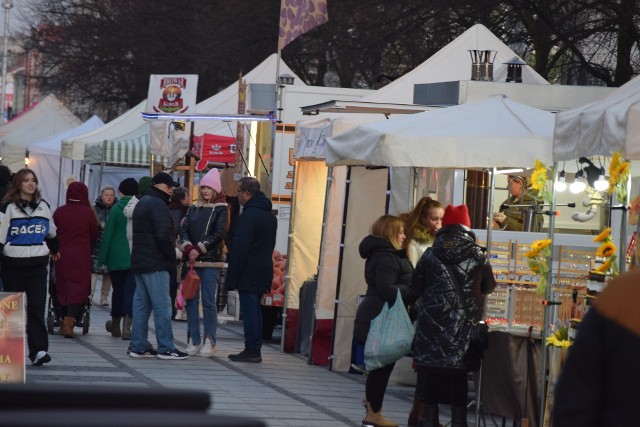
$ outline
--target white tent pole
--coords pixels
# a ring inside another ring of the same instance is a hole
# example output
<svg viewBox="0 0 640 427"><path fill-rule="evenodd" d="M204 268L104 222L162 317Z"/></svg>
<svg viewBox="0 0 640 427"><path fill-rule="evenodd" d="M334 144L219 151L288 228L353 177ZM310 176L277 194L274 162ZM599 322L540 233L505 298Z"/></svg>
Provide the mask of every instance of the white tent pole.
<svg viewBox="0 0 640 427"><path fill-rule="evenodd" d="M105 139L102 144L102 155L100 165L100 171L98 181L98 194L100 193L102 185L102 181L105 163L106 149L106 145L107 141Z"/></svg>
<svg viewBox="0 0 640 427"><path fill-rule="evenodd" d="M292 171L293 175L291 204L287 245L287 254L285 270L285 278L284 297L282 317L282 327L281 334L280 351L284 352L285 333L287 324L287 316L286 316L288 305L288 297L290 292L291 280L291 276L288 274L289 270L290 256L292 245L292 240L295 217L295 210L292 208L295 206L296 194L296 166L297 162L294 161Z"/></svg>
<svg viewBox="0 0 640 427"><path fill-rule="evenodd" d="M329 370L333 372L333 366L335 346L335 338L337 326L338 314L340 303L340 295L344 254L345 246L345 238L348 208L352 166L348 165L347 168L347 174L345 182L345 190L343 210L339 255L338 264L336 286L336 295L334 308L333 327L331 338L331 343L329 361Z"/></svg>
<svg viewBox="0 0 640 427"><path fill-rule="evenodd" d="M550 310L553 309L551 305L545 304L543 307L543 323L541 333L541 351L540 380L541 388L540 392L539 425L541 425L544 419L546 388L548 356L548 352L546 346L546 339L549 332L549 326L551 318ZM554 235L555 221L556 195L555 184L558 178L558 161L553 163L553 182L551 192L551 201L549 209L550 213L549 218L548 237L553 242ZM547 283L544 297L546 301L550 300L552 293L553 263L553 254L554 250L552 242L550 256L546 259L549 267L546 275Z"/></svg>
<svg viewBox="0 0 640 427"><path fill-rule="evenodd" d="M490 181L490 186L489 201L487 209L487 231L486 238L487 256L490 260L491 251L492 237L492 223L493 225L492 216L494 200L495 181L495 177L497 169L494 167L489 173L491 174Z"/></svg>
<svg viewBox="0 0 640 427"><path fill-rule="evenodd" d="M60 156L59 161L58 183L57 202L57 206L61 206L60 200L61 192L61 186L63 185L62 180L62 162L63 164L62 156Z"/></svg>

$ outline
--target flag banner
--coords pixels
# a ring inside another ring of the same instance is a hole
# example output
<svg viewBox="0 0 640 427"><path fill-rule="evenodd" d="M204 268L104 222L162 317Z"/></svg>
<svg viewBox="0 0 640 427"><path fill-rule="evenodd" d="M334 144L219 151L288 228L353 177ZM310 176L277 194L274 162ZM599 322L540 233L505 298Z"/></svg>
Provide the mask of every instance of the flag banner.
<svg viewBox="0 0 640 427"><path fill-rule="evenodd" d="M0 312L2 315L0 318L0 383L24 383L26 378L25 373L25 328L26 323L25 316L25 298L23 293L0 292Z"/></svg>
<svg viewBox="0 0 640 427"><path fill-rule="evenodd" d="M320 25L328 21L328 17L327 0L282 0L281 5L280 20L279 39L278 48L281 50L292 41L303 34Z"/></svg>
<svg viewBox="0 0 640 427"><path fill-rule="evenodd" d="M151 75L150 77L148 94L145 112L166 113L195 113L196 100L198 79L198 75Z"/></svg>
<svg viewBox="0 0 640 427"><path fill-rule="evenodd" d="M193 152L200 156L200 159L196 165L196 169L200 171L204 170L207 166L209 162L216 163L221 163L232 164L235 162L236 150L235 138L205 133L199 136L194 136Z"/></svg>

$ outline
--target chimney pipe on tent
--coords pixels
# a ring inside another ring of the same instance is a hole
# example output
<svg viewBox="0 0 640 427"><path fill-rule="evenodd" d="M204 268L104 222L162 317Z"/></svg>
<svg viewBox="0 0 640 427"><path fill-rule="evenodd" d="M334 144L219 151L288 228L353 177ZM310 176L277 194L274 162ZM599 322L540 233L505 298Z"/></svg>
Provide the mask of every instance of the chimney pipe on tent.
<svg viewBox="0 0 640 427"><path fill-rule="evenodd" d="M515 55L513 58L503 64L508 65L507 72L506 82L522 83L522 67L527 64Z"/></svg>
<svg viewBox="0 0 640 427"><path fill-rule="evenodd" d="M493 81L493 62L498 52L494 50L481 50L477 49L475 50L469 50L472 62L472 69L471 80L488 81Z"/></svg>

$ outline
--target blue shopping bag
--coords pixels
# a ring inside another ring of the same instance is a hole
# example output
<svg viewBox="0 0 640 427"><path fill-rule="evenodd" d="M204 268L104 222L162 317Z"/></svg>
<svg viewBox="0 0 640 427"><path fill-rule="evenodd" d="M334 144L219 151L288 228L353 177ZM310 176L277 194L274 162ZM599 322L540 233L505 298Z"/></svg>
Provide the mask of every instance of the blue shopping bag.
<svg viewBox="0 0 640 427"><path fill-rule="evenodd" d="M380 314L371 321L370 327L365 346L365 367L369 371L383 367L395 362L410 352L415 332L415 330L404 305L401 295L400 290L398 289L396 301L390 309L389 305L386 301Z"/></svg>

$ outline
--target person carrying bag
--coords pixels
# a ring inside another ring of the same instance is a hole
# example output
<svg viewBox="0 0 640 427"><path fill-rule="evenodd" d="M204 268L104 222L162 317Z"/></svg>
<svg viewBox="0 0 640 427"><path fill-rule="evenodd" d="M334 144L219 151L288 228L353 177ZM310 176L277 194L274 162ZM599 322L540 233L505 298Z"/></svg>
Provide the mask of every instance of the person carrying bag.
<svg viewBox="0 0 640 427"><path fill-rule="evenodd" d="M364 348L366 365L368 372L365 389L366 398L364 402L366 413L361 426L395 427L399 424L384 417L381 410L387 385L396 360L408 353L413 334L405 305L413 303L417 295L410 286L413 267L402 247L405 238L403 221L396 216L384 215L376 220L371 227L370 234L363 239L359 247L360 254L365 260L365 278L367 285L367 291L357 310L354 327L354 338L357 348ZM401 344L391 342L399 336L403 337Z"/></svg>

